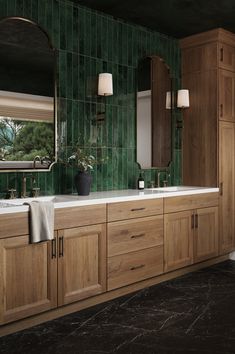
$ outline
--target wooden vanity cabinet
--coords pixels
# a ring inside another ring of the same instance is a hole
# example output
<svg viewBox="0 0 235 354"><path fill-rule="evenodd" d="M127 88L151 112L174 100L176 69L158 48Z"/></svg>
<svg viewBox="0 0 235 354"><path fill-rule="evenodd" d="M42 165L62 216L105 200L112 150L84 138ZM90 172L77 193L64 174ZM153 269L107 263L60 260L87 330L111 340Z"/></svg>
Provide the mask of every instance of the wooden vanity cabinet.
<svg viewBox="0 0 235 354"><path fill-rule="evenodd" d="M220 187L219 212L219 254L225 254L235 250L235 225L234 221L235 207L235 171L234 167L235 161L235 90L235 34L222 29L216 29L207 32L184 38L180 42L182 53L182 85L190 91L190 107L184 111L183 148L183 184L187 185L216 187Z"/></svg>
<svg viewBox="0 0 235 354"><path fill-rule="evenodd" d="M56 257L52 257L52 247L51 242L45 242L38 244L29 244L29 234L23 236L11 237L0 240L0 323L5 323L13 321L55 308L57 305L57 261Z"/></svg>
<svg viewBox="0 0 235 354"><path fill-rule="evenodd" d="M108 246L107 253L108 260L107 279L107 289L111 290L149 278L156 276L163 273L163 198L131 202L114 203L108 205L108 214L107 235Z"/></svg>
<svg viewBox="0 0 235 354"><path fill-rule="evenodd" d="M172 212L164 214L164 271L166 272L181 268L186 266L218 256L218 200L218 195L210 197L207 193L207 197L205 200L206 207L194 209L195 206L201 206L204 196L202 196L201 200L195 196L190 196L171 198L166 198L165 209ZM186 209L183 211L177 211L177 210Z"/></svg>
<svg viewBox="0 0 235 354"><path fill-rule="evenodd" d="M15 217L20 221L19 228L23 233L28 227L28 213L7 214L0 217L0 221L4 226L4 234L0 232L0 324L11 322L50 310L54 308L96 295L106 291L106 205L80 208L65 208L63 215L66 227L67 223L80 226L71 228L55 231L55 240L34 244L29 244L29 235L15 236L16 231L11 222L8 228L6 222ZM61 208L55 216L55 222L56 228L63 223L63 218L58 218L58 214L61 215ZM103 221L103 224L93 224L98 221Z"/></svg>
<svg viewBox="0 0 235 354"><path fill-rule="evenodd" d="M58 233L58 304L59 306L71 303L106 291L106 224L100 224L98 225L86 226L70 229L60 230Z"/></svg>

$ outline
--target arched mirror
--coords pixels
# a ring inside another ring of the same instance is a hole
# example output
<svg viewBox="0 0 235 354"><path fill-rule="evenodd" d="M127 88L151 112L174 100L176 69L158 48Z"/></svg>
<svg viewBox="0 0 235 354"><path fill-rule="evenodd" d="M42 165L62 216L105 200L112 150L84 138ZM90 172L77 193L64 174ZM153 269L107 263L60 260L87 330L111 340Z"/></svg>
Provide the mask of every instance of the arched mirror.
<svg viewBox="0 0 235 354"><path fill-rule="evenodd" d="M41 27L29 20L22 18L11 17L0 20L0 171L27 170L33 169L42 170L49 170L56 159L56 112L55 55L55 51L46 32Z"/></svg>
<svg viewBox="0 0 235 354"><path fill-rule="evenodd" d="M169 68L163 60L157 56L152 56L146 58L139 63L138 70L137 110L137 161L143 169L154 168L163 168L168 166L172 159L171 138L172 96L172 82Z"/></svg>

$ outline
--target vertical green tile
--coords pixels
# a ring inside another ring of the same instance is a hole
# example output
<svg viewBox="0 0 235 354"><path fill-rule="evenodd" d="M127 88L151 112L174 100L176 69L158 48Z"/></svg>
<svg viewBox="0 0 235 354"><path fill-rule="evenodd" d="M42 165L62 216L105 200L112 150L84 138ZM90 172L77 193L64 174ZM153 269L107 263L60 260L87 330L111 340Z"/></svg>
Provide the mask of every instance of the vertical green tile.
<svg viewBox="0 0 235 354"><path fill-rule="evenodd" d="M92 190L108 190L126 188L135 188L139 172L136 160L136 70L139 60L145 56L153 54L161 56L170 65L174 80L175 90L181 87L180 72L181 60L178 42L156 32L117 20L112 17L64 0L9 0L0 2L0 17L10 15L29 17L40 24L49 34L58 54L58 136L59 156L65 161L72 152L72 146L78 143L96 156L108 156L108 163L96 166L93 173L93 181ZM38 183L43 194L66 193L76 193L73 180L76 169L58 164L53 167L51 172L45 173L37 173ZM181 131L175 128L176 119L181 119L181 115L175 112L173 116L172 141L173 160L168 169L171 174L171 183L181 184L181 140ZM97 79L98 73L107 71L113 73L113 85L114 95L106 98L106 113L105 122L101 124L93 124L97 114L104 111L104 102L103 97L97 97ZM0 198L5 195L5 190L10 186L15 186L20 190L21 173L4 174L0 173ZM146 183L156 177L157 170L153 169L145 171Z"/></svg>

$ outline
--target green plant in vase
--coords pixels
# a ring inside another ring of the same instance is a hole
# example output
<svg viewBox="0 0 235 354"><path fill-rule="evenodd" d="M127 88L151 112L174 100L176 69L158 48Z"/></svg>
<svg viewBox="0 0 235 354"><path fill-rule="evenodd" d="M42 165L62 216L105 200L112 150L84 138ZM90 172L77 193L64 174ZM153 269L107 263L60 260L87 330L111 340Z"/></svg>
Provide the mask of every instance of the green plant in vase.
<svg viewBox="0 0 235 354"><path fill-rule="evenodd" d="M69 165L77 168L77 173L75 176L74 180L78 195L89 195L92 181L92 177L90 173L90 171L92 171L94 167L97 163L97 159L92 155L91 154L87 154L84 150L78 147L76 147L73 152L72 154L68 159L68 161Z"/></svg>

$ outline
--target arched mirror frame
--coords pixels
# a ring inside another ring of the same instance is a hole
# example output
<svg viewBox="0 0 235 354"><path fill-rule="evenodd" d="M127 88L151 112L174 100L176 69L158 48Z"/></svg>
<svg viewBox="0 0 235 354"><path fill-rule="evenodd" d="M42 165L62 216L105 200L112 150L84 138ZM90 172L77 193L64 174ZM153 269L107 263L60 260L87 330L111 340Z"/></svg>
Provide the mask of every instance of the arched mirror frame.
<svg viewBox="0 0 235 354"><path fill-rule="evenodd" d="M52 49L54 62L53 78L54 104L53 103L54 111L54 159L48 163L45 162L41 168L37 168L34 161L28 161L26 168L24 162L20 161L9 161L8 165L12 165L4 168L2 163L2 166L0 160L0 173L3 172L47 172L51 171L52 166L57 162L57 155L58 151L57 142L57 60L56 49L53 45L51 39L46 30L37 23L27 18L14 16L0 18L0 24L10 20L14 20L23 21L37 27L44 34L47 39L48 44L48 48Z"/></svg>
<svg viewBox="0 0 235 354"><path fill-rule="evenodd" d="M156 55L152 55L144 58L139 62L137 70L137 78L136 111L136 135L137 143L136 160L140 167L144 169L167 169L172 160L172 144L173 122L174 95L173 92L173 77L169 66L164 59ZM163 124L155 135L153 131L155 122L152 120L155 119L153 111L156 102L153 102L153 87L156 82L156 72L158 69L157 65L161 65L164 69L164 75L168 74L168 83L163 85L165 85L164 92L156 98L161 100L161 110L164 111ZM164 164L157 164L153 166L154 154L154 150L155 148L153 139L158 134L160 140L168 137L168 142L158 142L163 145L167 145L167 157L164 159L168 161ZM145 109L148 111L141 124L141 119L139 113ZM146 159L149 161L145 165L141 163L145 157L140 157L142 153L147 157L147 150L149 151L149 155ZM168 126L168 130L167 134L162 134L162 130L165 126L166 123ZM146 144L144 144L141 135L145 133L145 139L147 139ZM143 86L139 81L143 75L145 76ZM140 102L143 102L139 105L138 103L140 93ZM138 129L138 123L142 125L139 130ZM155 68L153 64L154 59L156 62ZM147 64L146 68L140 66ZM146 148L146 153L141 150ZM142 144L138 144L141 140ZM164 120L167 116L167 121ZM149 76L147 74L149 70Z"/></svg>

